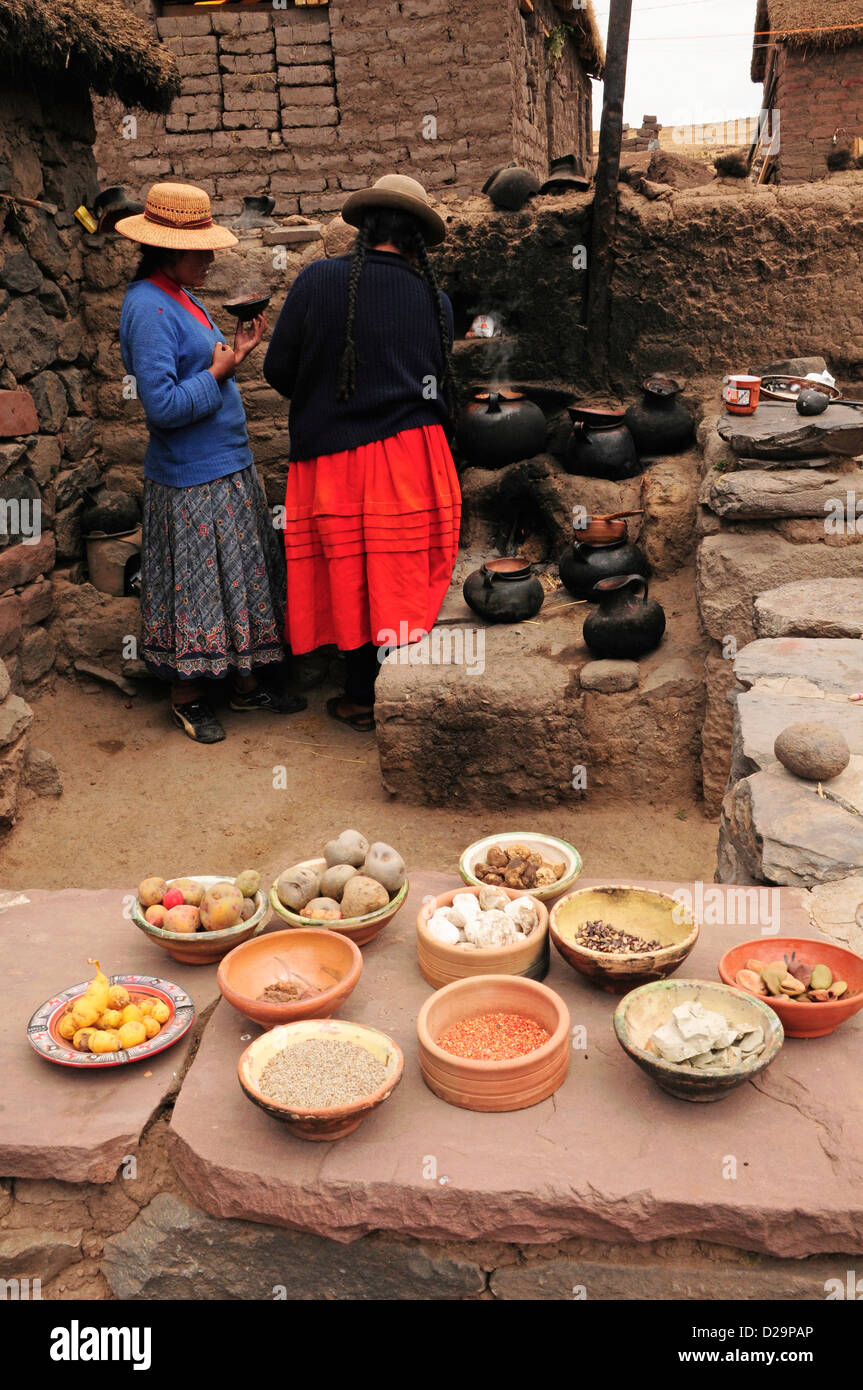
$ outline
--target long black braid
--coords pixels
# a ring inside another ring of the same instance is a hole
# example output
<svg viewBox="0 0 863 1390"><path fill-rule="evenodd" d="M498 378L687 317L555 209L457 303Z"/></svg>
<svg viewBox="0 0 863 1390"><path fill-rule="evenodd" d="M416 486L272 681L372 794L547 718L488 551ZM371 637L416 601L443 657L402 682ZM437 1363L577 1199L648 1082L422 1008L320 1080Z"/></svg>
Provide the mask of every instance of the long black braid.
<svg viewBox="0 0 863 1390"><path fill-rule="evenodd" d="M362 220L354 246L349 280L345 343L340 366L338 393L340 400L349 399L355 392L358 361L354 332L359 281L369 248L389 240L404 254L415 260L422 275L429 287L435 307L444 369L443 379L437 386L452 420L457 412L458 400L450 346L448 325L436 277L428 254L421 223L409 213L398 210L376 209L369 212Z"/></svg>

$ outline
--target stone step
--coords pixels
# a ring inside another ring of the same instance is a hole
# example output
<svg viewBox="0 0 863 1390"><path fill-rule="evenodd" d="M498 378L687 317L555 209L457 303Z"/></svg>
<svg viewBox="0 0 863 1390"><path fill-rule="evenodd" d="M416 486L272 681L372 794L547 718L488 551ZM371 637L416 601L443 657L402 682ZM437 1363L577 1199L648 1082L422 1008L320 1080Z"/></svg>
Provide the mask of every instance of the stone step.
<svg viewBox="0 0 863 1390"><path fill-rule="evenodd" d="M863 470L843 472L835 467L826 468L815 474L806 470L791 469L774 471L743 470L711 475L705 503L719 516L731 520L762 520L795 517L822 517L826 535L829 528L846 528L845 518L848 492L863 499ZM852 502L851 513L853 529L855 508Z"/></svg>
<svg viewBox="0 0 863 1390"><path fill-rule="evenodd" d="M860 771L863 766L863 704L851 703L842 696L820 699L817 695L799 693L778 695L773 689L756 688L737 695L732 748L731 779L736 781L758 770L779 770L774 751L775 738L791 723L816 721L830 726L846 739L852 754L852 762L844 772L829 782L829 788L854 805L863 804L860 794Z"/></svg>
<svg viewBox="0 0 863 1390"><path fill-rule="evenodd" d="M757 595L793 579L850 578L863 579L863 547L856 545L842 547L819 544L795 545L773 530L748 528L745 533L726 531L705 537L699 546L697 562L697 594L702 621L709 635L720 641L732 636L741 647L755 638L754 605Z"/></svg>
<svg viewBox="0 0 863 1390"><path fill-rule="evenodd" d="M789 636L835 638L863 637L863 583L855 579L826 579L792 582L760 594L755 601L755 627L759 637L767 638Z"/></svg>
<svg viewBox="0 0 863 1390"><path fill-rule="evenodd" d="M736 468L740 470L773 470L785 468L790 460L786 458L757 458L745 457L736 457ZM826 467L835 466L835 458L828 454L805 458L793 458L794 468L818 470Z"/></svg>
<svg viewBox="0 0 863 1390"><path fill-rule="evenodd" d="M817 699L831 696L846 697L863 689L863 644L852 639L783 637L778 639L759 639L750 643L740 651L734 662L734 677L746 688L771 689L781 694L813 694Z"/></svg>
<svg viewBox="0 0 863 1390"><path fill-rule="evenodd" d="M772 885L810 888L816 884L843 879L863 870L863 819L818 796L816 789L780 767L775 771L759 771L737 782L725 796L721 821L718 857L718 877L721 882L759 882Z"/></svg>
<svg viewBox="0 0 863 1390"><path fill-rule="evenodd" d="M761 404L752 416L738 416L727 414L721 417L717 426L720 437L741 457L764 459L785 460L828 454L855 457L863 452L863 411L839 404L832 405L820 416L805 417L798 415L795 405Z"/></svg>

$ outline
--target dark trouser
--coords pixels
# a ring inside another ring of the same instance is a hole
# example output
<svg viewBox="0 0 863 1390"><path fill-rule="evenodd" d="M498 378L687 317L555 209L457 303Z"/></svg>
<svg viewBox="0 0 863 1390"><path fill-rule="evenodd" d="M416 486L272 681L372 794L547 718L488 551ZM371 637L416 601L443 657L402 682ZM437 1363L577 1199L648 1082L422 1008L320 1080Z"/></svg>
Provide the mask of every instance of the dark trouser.
<svg viewBox="0 0 863 1390"><path fill-rule="evenodd" d="M380 667L378 659L378 648L374 643L370 642L358 648L344 653L346 666L345 698L348 702L363 706L373 706L375 697L374 692L375 683Z"/></svg>

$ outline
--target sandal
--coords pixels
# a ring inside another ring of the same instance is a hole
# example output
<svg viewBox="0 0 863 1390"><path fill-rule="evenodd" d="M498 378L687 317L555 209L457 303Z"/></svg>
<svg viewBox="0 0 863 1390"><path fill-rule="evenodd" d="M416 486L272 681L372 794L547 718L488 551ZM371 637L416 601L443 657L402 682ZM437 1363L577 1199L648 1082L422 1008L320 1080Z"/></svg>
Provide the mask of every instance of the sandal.
<svg viewBox="0 0 863 1390"><path fill-rule="evenodd" d="M338 706L345 700L345 696L335 696L326 701L326 710L329 716L338 721L345 724L359 732L373 732L376 727L374 716L371 712L365 713L356 713L352 715L346 715L338 713Z"/></svg>

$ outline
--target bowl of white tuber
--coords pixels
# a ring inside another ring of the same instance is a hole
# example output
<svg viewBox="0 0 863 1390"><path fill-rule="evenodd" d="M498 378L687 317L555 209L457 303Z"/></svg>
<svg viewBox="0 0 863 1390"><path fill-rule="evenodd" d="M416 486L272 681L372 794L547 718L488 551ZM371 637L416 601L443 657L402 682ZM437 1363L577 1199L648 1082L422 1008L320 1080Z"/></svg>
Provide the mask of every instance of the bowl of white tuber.
<svg viewBox="0 0 863 1390"><path fill-rule="evenodd" d="M518 891L494 885L482 885L456 889L424 901L417 919L417 951L419 967L424 978L436 989L459 979L488 974L514 974L537 980L544 979L549 967L548 912L543 903Z"/></svg>

